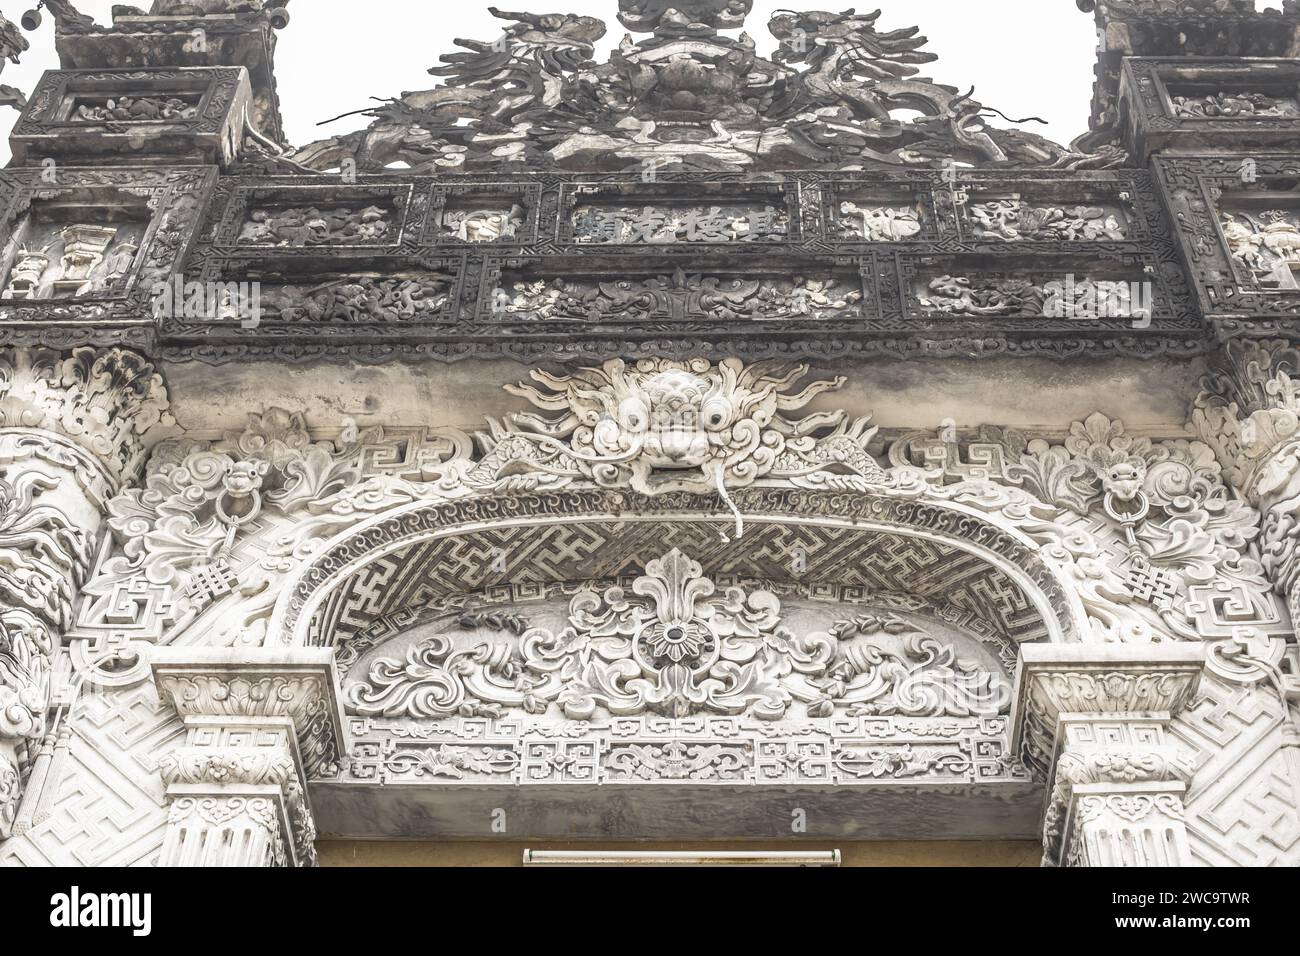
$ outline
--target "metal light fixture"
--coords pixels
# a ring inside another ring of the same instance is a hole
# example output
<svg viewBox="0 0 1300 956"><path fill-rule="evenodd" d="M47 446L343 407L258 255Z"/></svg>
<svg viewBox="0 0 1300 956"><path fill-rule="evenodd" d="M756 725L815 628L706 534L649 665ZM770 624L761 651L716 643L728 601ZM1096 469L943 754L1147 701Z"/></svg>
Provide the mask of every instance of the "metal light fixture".
<svg viewBox="0 0 1300 956"><path fill-rule="evenodd" d="M523 854L523 865L528 866L615 866L630 867L703 866L817 867L839 867L841 862L840 850L804 851L590 851L526 850Z"/></svg>

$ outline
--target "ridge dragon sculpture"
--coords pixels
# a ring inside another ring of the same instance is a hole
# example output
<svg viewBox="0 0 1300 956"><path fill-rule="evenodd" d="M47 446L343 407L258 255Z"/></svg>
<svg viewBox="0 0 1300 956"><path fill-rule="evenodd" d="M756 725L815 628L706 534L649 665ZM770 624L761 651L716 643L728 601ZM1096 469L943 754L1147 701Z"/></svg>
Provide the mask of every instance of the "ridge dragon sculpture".
<svg viewBox="0 0 1300 956"><path fill-rule="evenodd" d="M993 129L985 120L992 112L970 95L918 76L918 66L936 60L915 27L885 32L876 29L881 13L777 11L768 24L779 48L765 58L746 32L734 39L719 32L743 26L753 0L620 0L618 19L629 30L651 36L635 41L627 34L603 64L593 58L607 25L595 17L561 14L536 15L489 9L509 24L495 41L454 40L466 52L444 55L430 73L444 80L436 89L407 93L360 112L374 120L369 127L257 161L278 170L321 173L352 162L361 173L408 167L416 173L522 170L773 170L803 168L853 170L884 166L1011 165L1066 169L1110 168L1124 162L1123 150L1094 132L1067 148L1025 131Z"/></svg>

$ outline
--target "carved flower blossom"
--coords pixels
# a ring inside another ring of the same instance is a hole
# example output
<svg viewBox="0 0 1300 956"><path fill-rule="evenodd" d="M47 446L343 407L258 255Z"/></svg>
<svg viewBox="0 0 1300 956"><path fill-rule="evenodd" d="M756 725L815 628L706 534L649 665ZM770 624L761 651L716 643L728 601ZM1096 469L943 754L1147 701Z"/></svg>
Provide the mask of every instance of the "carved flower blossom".
<svg viewBox="0 0 1300 956"><path fill-rule="evenodd" d="M651 624L647 629L643 638L651 654L658 658L666 658L675 664L698 657L713 635L703 624L697 621L687 622L665 622L659 621Z"/></svg>
<svg viewBox="0 0 1300 956"><path fill-rule="evenodd" d="M304 415L277 408L270 408L263 415L250 414L247 427L240 433L229 433L224 445L218 447L223 451L226 445L231 446L244 457L268 460L273 468L281 469L290 462L301 459L311 443Z"/></svg>

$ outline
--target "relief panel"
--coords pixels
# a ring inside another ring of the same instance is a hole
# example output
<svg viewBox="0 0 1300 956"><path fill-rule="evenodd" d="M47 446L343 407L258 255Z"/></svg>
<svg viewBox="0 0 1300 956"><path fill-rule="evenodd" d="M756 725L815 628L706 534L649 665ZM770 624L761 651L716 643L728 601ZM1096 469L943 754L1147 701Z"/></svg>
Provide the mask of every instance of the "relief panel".
<svg viewBox="0 0 1300 956"><path fill-rule="evenodd" d="M613 580L501 588L443 599L417 613L378 622L340 648L345 704L358 737L344 781L624 783L699 781L722 783L867 783L922 779L963 783L1024 778L1024 770L1007 756L1004 735L1016 646L984 625L982 638L956 628L952 609L940 611L920 599L888 594L832 602L826 590L712 579L685 553L674 548L645 564L645 574Z"/></svg>
<svg viewBox="0 0 1300 956"><path fill-rule="evenodd" d="M158 68L113 71L87 70L62 70L45 72L10 139L16 163L38 163L48 157L114 154L129 162L143 156L171 155L177 160L223 165L234 161L242 144L245 113L251 107L252 93L247 72L241 67L206 67L198 68Z"/></svg>

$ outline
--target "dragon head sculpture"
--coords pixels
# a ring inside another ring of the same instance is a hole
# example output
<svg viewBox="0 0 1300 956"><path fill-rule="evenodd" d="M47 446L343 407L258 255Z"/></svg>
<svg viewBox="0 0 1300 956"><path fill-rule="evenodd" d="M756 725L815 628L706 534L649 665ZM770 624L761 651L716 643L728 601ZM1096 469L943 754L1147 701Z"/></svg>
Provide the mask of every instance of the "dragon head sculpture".
<svg viewBox="0 0 1300 956"><path fill-rule="evenodd" d="M796 385L807 373L807 367L764 361L747 366L733 357L714 363L700 357L687 360L647 359L630 366L618 359L559 378L537 370L531 375L541 388L522 383L507 389L551 414L516 414L510 419L518 432L561 449L579 470L601 485L630 487L637 492L653 494L669 491L704 491L721 486L742 487L771 473L784 457L810 444L812 431L844 425L845 412L820 414L793 421L783 414L804 408L814 397L839 387L844 380L818 381L797 390Z"/></svg>
<svg viewBox="0 0 1300 956"><path fill-rule="evenodd" d="M735 29L743 25L752 8L753 0L619 0L619 20L627 28L636 32L650 32L659 31L674 35L710 34L716 29Z"/></svg>

